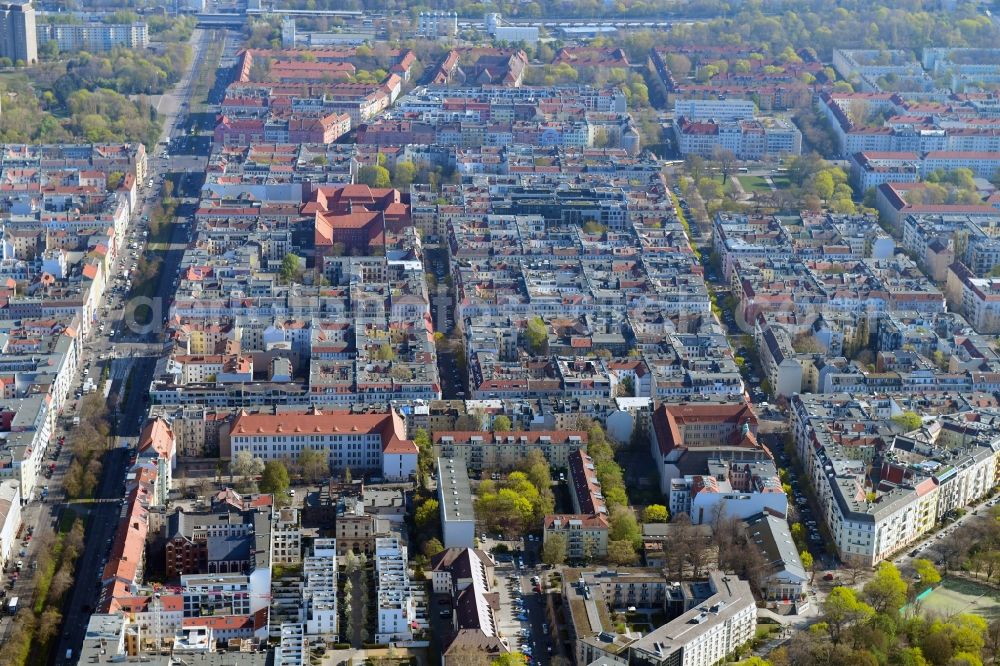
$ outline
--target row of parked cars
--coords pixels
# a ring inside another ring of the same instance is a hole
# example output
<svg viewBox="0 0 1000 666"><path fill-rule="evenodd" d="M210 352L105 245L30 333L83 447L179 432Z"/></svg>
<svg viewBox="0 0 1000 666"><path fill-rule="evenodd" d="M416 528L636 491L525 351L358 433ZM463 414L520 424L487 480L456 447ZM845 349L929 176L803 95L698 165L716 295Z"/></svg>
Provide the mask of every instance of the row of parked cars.
<svg viewBox="0 0 1000 666"><path fill-rule="evenodd" d="M545 649L548 654L552 654L552 646L546 641L536 641L528 613L525 604L524 591L520 577L516 574L511 574L507 582L512 601L514 617L522 624L515 637L515 644L510 648L519 652L525 656L528 664L533 663L536 659L535 653L545 645ZM542 592L540 576L532 576L531 581L533 594L538 594ZM542 638L548 634L548 624L542 623Z"/></svg>

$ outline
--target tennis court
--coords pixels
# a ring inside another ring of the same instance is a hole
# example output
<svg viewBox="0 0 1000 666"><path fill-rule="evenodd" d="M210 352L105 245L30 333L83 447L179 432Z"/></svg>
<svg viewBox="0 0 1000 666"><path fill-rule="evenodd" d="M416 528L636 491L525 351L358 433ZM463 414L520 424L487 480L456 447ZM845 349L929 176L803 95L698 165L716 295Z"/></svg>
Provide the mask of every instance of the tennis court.
<svg viewBox="0 0 1000 666"><path fill-rule="evenodd" d="M948 616L960 613L971 613L990 620L1000 617L1000 594L992 588L962 579L947 577L942 583L925 597L921 602L922 609L926 612L933 612L944 616Z"/></svg>

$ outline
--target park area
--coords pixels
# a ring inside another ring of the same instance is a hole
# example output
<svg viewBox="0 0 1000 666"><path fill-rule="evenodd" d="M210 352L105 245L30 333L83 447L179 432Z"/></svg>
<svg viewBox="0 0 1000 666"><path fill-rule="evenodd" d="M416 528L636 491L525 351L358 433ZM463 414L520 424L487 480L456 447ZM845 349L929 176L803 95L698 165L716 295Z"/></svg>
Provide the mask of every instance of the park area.
<svg viewBox="0 0 1000 666"><path fill-rule="evenodd" d="M990 621L1000 617L1000 592L990 587L971 581L947 576L941 584L930 592L919 602L923 611L946 617L961 613L974 614Z"/></svg>
<svg viewBox="0 0 1000 666"><path fill-rule="evenodd" d="M790 182L787 175L783 174L772 175L770 184L765 176L753 175L742 175L737 177L745 192L749 193L758 192L768 192L772 191L771 183L777 190L786 189L790 187Z"/></svg>
<svg viewBox="0 0 1000 666"><path fill-rule="evenodd" d="M754 176L739 176L738 179L745 192L767 192L772 190L766 179L762 176L752 175Z"/></svg>

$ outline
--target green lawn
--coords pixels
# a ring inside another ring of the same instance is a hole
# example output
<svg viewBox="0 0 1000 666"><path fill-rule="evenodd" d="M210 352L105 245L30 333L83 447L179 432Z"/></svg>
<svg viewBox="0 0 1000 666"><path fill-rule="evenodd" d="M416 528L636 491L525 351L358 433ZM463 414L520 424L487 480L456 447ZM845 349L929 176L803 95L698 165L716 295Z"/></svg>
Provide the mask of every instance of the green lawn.
<svg viewBox="0 0 1000 666"><path fill-rule="evenodd" d="M738 176L738 179L743 188L747 192L769 192L771 188L764 177L760 176Z"/></svg>
<svg viewBox="0 0 1000 666"><path fill-rule="evenodd" d="M781 626L777 624L764 624L762 623L757 625L755 632L755 637L758 639L765 639L769 638L771 634L779 632L781 630Z"/></svg>

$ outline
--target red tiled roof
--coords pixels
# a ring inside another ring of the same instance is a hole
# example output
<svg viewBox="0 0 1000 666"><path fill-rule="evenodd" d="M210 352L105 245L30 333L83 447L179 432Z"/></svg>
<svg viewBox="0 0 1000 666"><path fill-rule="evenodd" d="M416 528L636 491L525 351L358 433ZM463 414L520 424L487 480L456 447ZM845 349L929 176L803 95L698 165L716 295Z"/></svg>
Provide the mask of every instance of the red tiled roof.
<svg viewBox="0 0 1000 666"><path fill-rule="evenodd" d="M417 454L416 444L405 438L405 428L400 417L394 411L380 414L354 414L344 411L335 412L291 412L278 415L250 414L243 412L237 415L233 422L230 435L235 436L266 436L281 433L310 435L331 434L381 434L384 453L405 454Z"/></svg>

